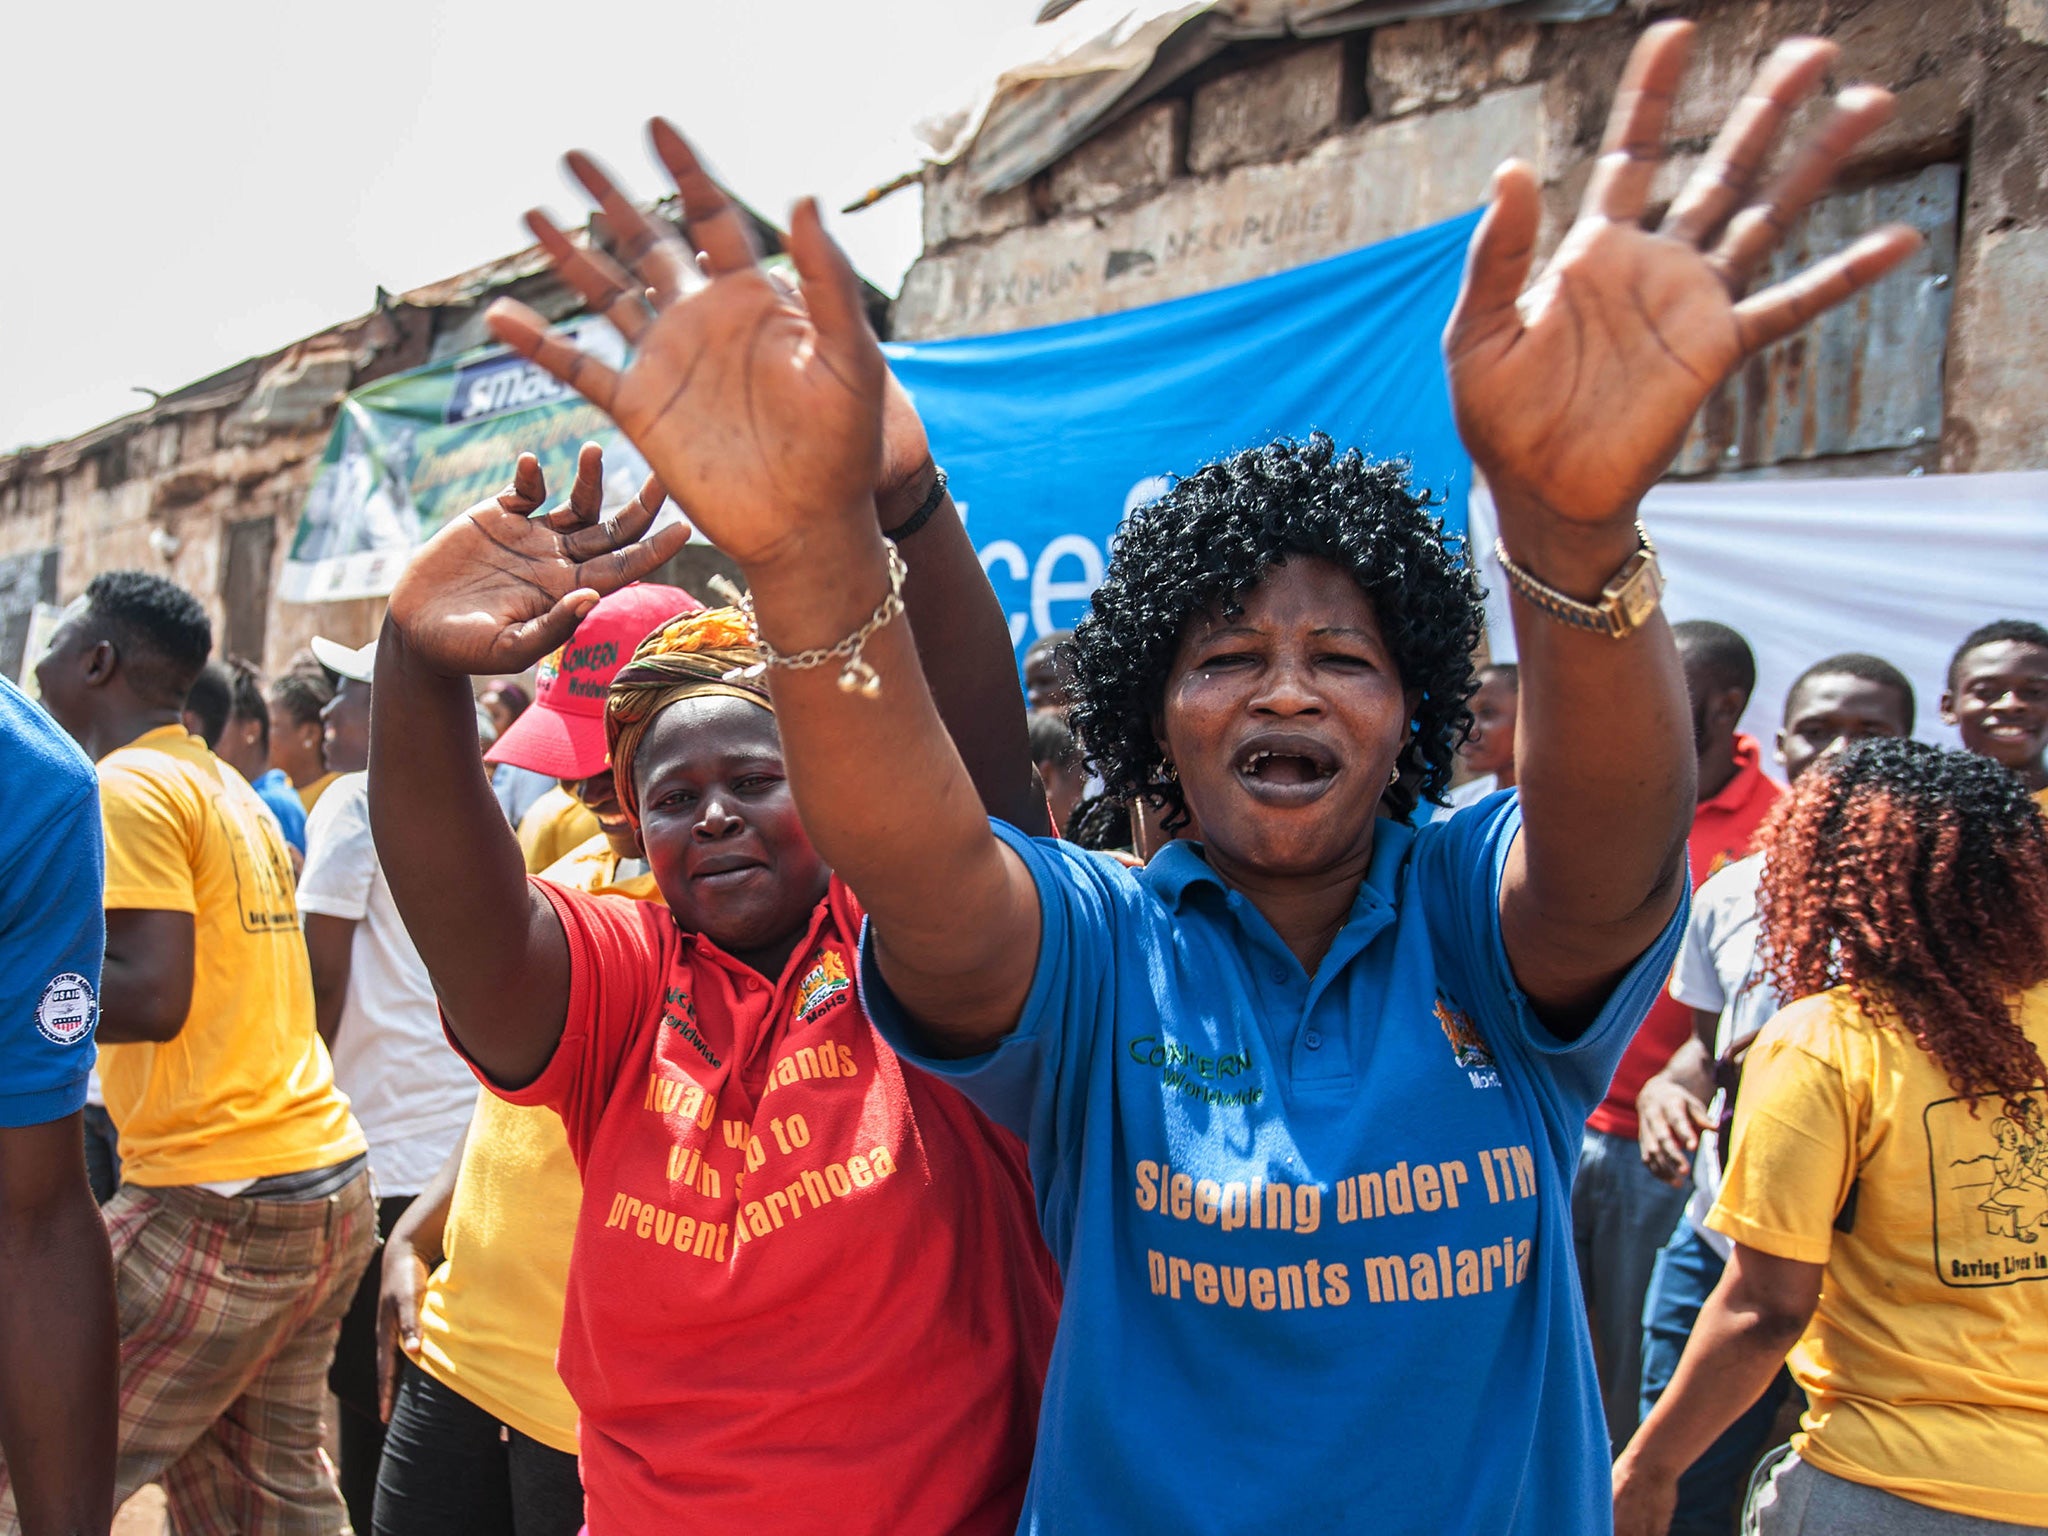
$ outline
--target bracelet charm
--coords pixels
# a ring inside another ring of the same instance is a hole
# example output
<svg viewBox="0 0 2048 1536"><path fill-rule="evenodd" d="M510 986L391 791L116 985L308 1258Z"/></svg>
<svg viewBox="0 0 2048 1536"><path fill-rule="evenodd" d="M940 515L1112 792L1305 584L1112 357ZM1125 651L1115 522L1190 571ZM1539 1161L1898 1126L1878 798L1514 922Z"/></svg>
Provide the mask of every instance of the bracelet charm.
<svg viewBox="0 0 2048 1536"><path fill-rule="evenodd" d="M751 595L740 591L720 576L714 576L711 584L737 608L762 655L762 661L725 673L726 682L756 678L771 666L792 670L807 670L837 662L842 666L836 684L842 692L858 692L864 699L877 697L881 688L881 675L864 659L864 647L873 635L905 611L902 590L908 572L894 540L887 539L889 590L868 619L851 634L832 645L787 654L779 652L759 634Z"/></svg>

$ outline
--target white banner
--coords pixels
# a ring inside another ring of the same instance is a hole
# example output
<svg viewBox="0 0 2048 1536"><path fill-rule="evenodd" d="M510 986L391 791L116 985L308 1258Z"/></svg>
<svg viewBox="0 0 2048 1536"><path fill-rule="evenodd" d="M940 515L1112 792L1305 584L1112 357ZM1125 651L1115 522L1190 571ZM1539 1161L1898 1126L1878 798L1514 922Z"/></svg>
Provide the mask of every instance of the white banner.
<svg viewBox="0 0 2048 1536"><path fill-rule="evenodd" d="M1847 479L1781 479L1711 483L1669 482L1653 488L1642 510L1668 580L1665 608L1671 620L1714 619L1742 632L1758 658L1758 683L1741 728L1764 744L1766 766L1776 773L1771 751L1791 682L1811 663L1842 652L1866 652L1892 662L1909 676L1917 693L1916 737L1952 747L1958 739L1938 716L1947 665L1956 645L1978 625L2003 617L2048 622L2048 471L1991 474ZM1474 486L1468 512L1474 555L1488 588L1488 639L1495 658L1512 661L1517 653L1505 606L1505 584L1493 553L1495 513L1485 488Z"/></svg>

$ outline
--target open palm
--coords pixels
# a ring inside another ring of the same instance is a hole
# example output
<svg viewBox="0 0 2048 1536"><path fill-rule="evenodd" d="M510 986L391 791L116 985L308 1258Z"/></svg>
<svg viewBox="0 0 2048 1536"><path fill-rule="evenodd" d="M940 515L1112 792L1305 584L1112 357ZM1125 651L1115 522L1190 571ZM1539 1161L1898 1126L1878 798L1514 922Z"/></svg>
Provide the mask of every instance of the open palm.
<svg viewBox="0 0 2048 1536"><path fill-rule="evenodd" d="M636 349L629 366L616 371L552 334L530 309L501 300L489 317L498 337L571 385L618 422L677 501L711 540L743 565L774 555L819 515L840 512L873 496L882 464L882 419L887 370L863 314L858 280L823 230L813 204L800 205L792 221L790 248L805 282L802 300L776 284L758 263L746 217L708 177L676 130L657 122L654 144L682 190L685 218L703 261L621 194L608 176L584 155L570 155L569 166L599 203L629 273L596 248L578 246L541 213L528 221L562 274Z"/></svg>
<svg viewBox="0 0 2048 1536"><path fill-rule="evenodd" d="M648 574L687 543L691 529L679 522L649 533L664 498L658 480L650 479L637 497L609 521L601 520L603 461L597 445L586 443L579 456L575 483L567 502L544 517L533 517L547 494L539 464L531 454L520 456L512 487L452 520L410 559L390 598L388 616L412 655L442 673L478 675L524 671L566 640L583 614L601 596Z"/></svg>
<svg viewBox="0 0 2048 1536"><path fill-rule="evenodd" d="M1703 164L1653 233L1639 223L1662 155L1666 116L1684 66L1692 28L1682 21L1650 28L1632 54L1580 215L1534 286L1524 293L1538 222L1537 187L1529 167L1512 162L1496 176L1494 203L1474 237L1464 287L1445 335L1446 360L1460 432L1507 518L1525 507L1586 524L1626 516L1672 461L1699 406L1749 356L1888 272L1915 249L1919 236L1903 226L1880 230L1796 277L1746 297L1746 290L1787 228L1826 186L1855 144L1890 116L1890 95L1866 86L1842 92L1827 123L1764 190L1751 197L1786 122L1819 81L1837 50L1815 38L1788 41L1770 57Z"/></svg>

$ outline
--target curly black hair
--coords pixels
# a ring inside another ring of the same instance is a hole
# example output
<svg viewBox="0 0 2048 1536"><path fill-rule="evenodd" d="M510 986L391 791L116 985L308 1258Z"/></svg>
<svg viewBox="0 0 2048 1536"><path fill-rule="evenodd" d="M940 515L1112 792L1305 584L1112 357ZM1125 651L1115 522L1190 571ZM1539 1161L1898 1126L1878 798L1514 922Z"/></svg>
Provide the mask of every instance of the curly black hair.
<svg viewBox="0 0 2048 1536"><path fill-rule="evenodd" d="M1277 564L1294 555L1324 558L1350 573L1368 599L1406 688L1419 691L1421 702L1385 804L1404 819L1423 797L1439 804L1452 775L1455 750L1471 726L1467 702L1476 685L1472 659L1482 628L1481 588L1459 542L1448 539L1430 494L1413 491L1405 461L1369 459L1354 448L1340 454L1329 436L1315 431L1304 442L1284 438L1206 465L1127 517L1113 544L1108 570L1071 642L1076 694L1071 720L1111 793L1125 800L1147 795L1161 804L1169 830L1186 825L1188 814L1180 783L1161 776L1162 752L1153 730L1173 661L1189 621L1209 611L1236 612L1241 598Z"/></svg>
<svg viewBox="0 0 2048 1536"><path fill-rule="evenodd" d="M1133 851L1134 840L1130 808L1125 802L1107 794L1095 794L1078 802L1061 832L1063 837L1082 848L1097 851Z"/></svg>
<svg viewBox="0 0 2048 1536"><path fill-rule="evenodd" d="M2020 1096L2043 1081L2043 1057L2016 1020L2013 996L2048 980L2048 823L2018 777L1988 758L1897 738L1872 738L1803 774L1759 837L1767 851L1759 894L1762 969L1780 996L1793 999L1843 986L1866 1013L1907 1033L1939 1063L1959 1096Z"/></svg>
<svg viewBox="0 0 2048 1536"><path fill-rule="evenodd" d="M85 588L88 611L100 634L114 643L135 693L159 707L179 708L205 665L212 646L211 623L201 602L185 588L163 577L143 571L117 570L96 575Z"/></svg>

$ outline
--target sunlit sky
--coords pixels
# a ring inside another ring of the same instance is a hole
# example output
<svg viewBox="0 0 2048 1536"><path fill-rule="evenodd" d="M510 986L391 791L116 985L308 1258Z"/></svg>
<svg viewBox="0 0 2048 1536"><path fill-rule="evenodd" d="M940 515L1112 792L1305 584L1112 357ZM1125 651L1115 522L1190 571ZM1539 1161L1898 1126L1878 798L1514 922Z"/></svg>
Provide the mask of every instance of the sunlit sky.
<svg viewBox="0 0 2048 1536"><path fill-rule="evenodd" d="M147 403L131 386L168 391L370 309L377 285L396 292L438 280L525 245L519 214L536 202L580 219L583 209L557 169L562 149L593 150L645 196L664 190L644 150L643 121L657 111L675 118L737 194L780 223L793 197L815 192L861 272L892 294L918 249L919 194L911 188L858 215L830 211L915 162L909 124L972 86L1001 34L1030 22L1039 0L592 0L554 7L527 0L357 0L346 7L208 0L176 6L81 3L8 5L0 29L10 82L0 97L0 204L10 211L9 239L0 243L6 366L0 373L0 450L67 437Z"/></svg>

